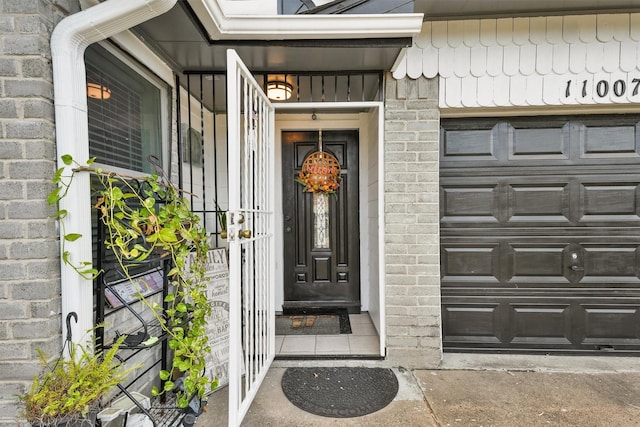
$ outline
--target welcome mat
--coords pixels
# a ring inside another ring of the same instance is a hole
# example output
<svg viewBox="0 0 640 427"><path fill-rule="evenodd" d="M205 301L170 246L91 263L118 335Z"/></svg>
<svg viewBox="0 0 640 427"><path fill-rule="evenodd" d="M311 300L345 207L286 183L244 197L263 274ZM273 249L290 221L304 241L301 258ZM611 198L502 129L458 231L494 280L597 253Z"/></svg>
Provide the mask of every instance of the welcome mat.
<svg viewBox="0 0 640 427"><path fill-rule="evenodd" d="M322 335L345 334L350 334L351 330L349 318L347 311L343 310L332 314L316 314L306 313L282 315L277 315L275 321L276 331L276 335Z"/></svg>
<svg viewBox="0 0 640 427"><path fill-rule="evenodd" d="M344 367L321 367L319 368L288 368L284 373L281 384L284 394L295 406L307 412L321 416L337 418L346 418L362 416L375 412L385 407L395 398L399 386L393 370L384 368Z"/></svg>

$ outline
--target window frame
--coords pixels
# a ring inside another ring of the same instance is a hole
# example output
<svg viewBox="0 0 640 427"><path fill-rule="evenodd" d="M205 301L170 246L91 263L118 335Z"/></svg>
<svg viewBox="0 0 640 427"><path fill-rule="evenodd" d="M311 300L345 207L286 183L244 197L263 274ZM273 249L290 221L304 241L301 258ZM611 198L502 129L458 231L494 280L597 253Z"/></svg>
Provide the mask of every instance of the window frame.
<svg viewBox="0 0 640 427"><path fill-rule="evenodd" d="M143 64L119 47L108 41L95 43L112 55L128 67L135 73L159 90L159 109L160 113L159 122L159 129L161 142L160 147L162 155L162 166L167 176L171 176L170 169L172 153L171 146L171 106L173 86ZM139 171L102 163L95 161L94 166L104 169L133 176L144 176L149 174L147 172ZM89 146L92 144L89 139Z"/></svg>

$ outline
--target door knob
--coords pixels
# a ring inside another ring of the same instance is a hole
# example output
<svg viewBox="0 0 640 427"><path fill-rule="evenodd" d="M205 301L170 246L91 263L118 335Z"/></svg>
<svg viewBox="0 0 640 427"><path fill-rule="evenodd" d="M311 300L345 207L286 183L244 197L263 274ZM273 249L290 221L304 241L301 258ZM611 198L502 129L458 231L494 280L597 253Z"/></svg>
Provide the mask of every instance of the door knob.
<svg viewBox="0 0 640 427"><path fill-rule="evenodd" d="M244 229L246 230L239 230L238 235L239 238L244 238L246 239L251 238L251 230Z"/></svg>

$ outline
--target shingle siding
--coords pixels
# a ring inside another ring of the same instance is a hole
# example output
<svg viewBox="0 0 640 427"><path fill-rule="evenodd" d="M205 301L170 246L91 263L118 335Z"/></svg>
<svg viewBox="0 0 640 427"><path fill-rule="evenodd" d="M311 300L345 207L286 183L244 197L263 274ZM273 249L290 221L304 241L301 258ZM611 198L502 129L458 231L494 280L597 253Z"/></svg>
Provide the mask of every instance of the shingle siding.
<svg viewBox="0 0 640 427"><path fill-rule="evenodd" d="M399 79L423 77L440 79L440 108L509 107L548 106L596 104L624 104L640 102L640 93L632 88L640 68L640 13L621 13L613 14L550 16L425 22L421 31L394 71L394 77ZM398 87L398 94L406 90L404 85Z"/></svg>
<svg viewBox="0 0 640 427"><path fill-rule="evenodd" d="M439 144L438 80L424 78L395 80L388 75L386 81L385 104L385 147L384 151L385 189L385 234L387 355L391 363L405 367L424 368L437 366L441 361L439 249L439 202L438 198L439 160L438 152Z"/></svg>

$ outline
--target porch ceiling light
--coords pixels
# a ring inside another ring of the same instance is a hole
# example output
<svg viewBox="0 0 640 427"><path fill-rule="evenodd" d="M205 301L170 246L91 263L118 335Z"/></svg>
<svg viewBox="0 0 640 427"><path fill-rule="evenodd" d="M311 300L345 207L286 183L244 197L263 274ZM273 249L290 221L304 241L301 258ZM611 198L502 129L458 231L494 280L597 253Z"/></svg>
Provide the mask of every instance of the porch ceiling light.
<svg viewBox="0 0 640 427"><path fill-rule="evenodd" d="M287 82L278 80L274 80L267 83L267 95L269 99L277 101L283 101L288 100L292 96L293 90L293 86Z"/></svg>
<svg viewBox="0 0 640 427"><path fill-rule="evenodd" d="M87 83L87 96L94 99L100 99L105 100L111 98L111 89L105 86L103 86L97 83Z"/></svg>

